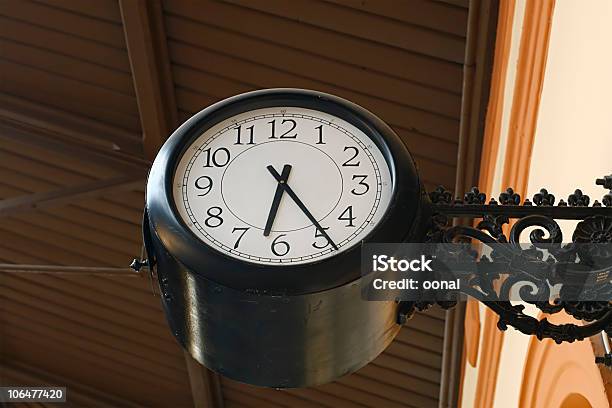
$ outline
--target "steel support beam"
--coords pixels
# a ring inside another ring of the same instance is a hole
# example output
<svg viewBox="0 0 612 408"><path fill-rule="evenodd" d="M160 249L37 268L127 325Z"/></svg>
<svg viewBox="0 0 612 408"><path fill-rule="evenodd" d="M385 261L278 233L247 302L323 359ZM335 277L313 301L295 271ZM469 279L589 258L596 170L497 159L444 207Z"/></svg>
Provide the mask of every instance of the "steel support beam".
<svg viewBox="0 0 612 408"><path fill-rule="evenodd" d="M129 268L111 267L98 267L76 266L52 265L33 265L11 264L0 264L0 273L25 274L55 275L72 276L94 276L117 277L141 277L141 274Z"/></svg>
<svg viewBox="0 0 612 408"><path fill-rule="evenodd" d="M144 186L145 172L136 176L133 175L117 177L106 180L100 180L81 185L68 187L63 188L47 192L37 193L6 199L0 201L0 216L7 216L21 212L34 210L40 208L46 208L71 203L75 200L102 196L110 191L115 191L118 189L130 189Z"/></svg>

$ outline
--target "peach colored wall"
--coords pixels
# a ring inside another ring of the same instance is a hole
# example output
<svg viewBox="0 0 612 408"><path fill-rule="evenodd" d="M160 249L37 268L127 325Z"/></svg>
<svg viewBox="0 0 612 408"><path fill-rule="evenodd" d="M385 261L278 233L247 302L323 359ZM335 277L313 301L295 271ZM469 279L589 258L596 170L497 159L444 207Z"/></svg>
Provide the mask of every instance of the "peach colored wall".
<svg viewBox="0 0 612 408"><path fill-rule="evenodd" d="M612 36L612 0L557 0L555 7L544 84L532 157L528 191L530 197L542 187L548 187L558 198L566 198L578 186L593 199L601 200L603 189L594 185L594 178L612 173L612 85L612 55L608 41ZM510 328L506 333L501 355L494 408L513 408L518 406L526 357L528 353L531 339ZM570 354L586 365L578 371L568 368L570 377L579 376L594 375L596 368L589 342L562 345L557 350L553 344L547 354L557 359ZM578 387L569 387L578 395L585 393L593 407L608 407L601 385L601 378L589 377L594 382L595 391L578 381L572 383ZM496 175L492 192L496 196L504 186L500 185L506 138L510 131L507 121L510 112L504 112L502 119L502 130ZM468 366L465 371L462 407L473 406L477 370ZM516 59L510 61L506 86L510 91L506 93L505 110L511 107ZM519 42L524 1L518 1L515 15L513 45ZM566 241L571 239L572 223L562 223ZM551 400L551 408L561 407L563 400ZM540 374L546 382L546 367ZM538 312L531 306L530 313L534 315ZM568 404L580 397L571 397Z"/></svg>

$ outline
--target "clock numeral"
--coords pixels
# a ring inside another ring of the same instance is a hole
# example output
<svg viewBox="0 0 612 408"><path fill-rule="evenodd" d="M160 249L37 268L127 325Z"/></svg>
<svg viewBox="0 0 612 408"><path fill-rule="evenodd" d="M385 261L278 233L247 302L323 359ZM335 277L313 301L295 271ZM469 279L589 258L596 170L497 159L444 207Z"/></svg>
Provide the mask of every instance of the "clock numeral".
<svg viewBox="0 0 612 408"><path fill-rule="evenodd" d="M317 144L326 144L323 140L323 125L321 125L317 127L314 128L318 130L318 142L314 143Z"/></svg>
<svg viewBox="0 0 612 408"><path fill-rule="evenodd" d="M248 133L248 136L249 142L245 144L250 145L254 145L254 126L250 126L246 128L246 129ZM241 132L242 126L239 126L235 128L237 131L237 138L236 143L233 144L235 145L241 145L243 144L241 140Z"/></svg>
<svg viewBox="0 0 612 408"><path fill-rule="evenodd" d="M271 120L273 121L268 122L271 126L271 134L270 139L278 139L276 138L285 139L293 139L297 138L297 133L290 135L288 134L296 128L297 124L295 120L291 119L283 119L280 124L283 125L286 123L290 123L290 128L277 138L276 133L276 120Z"/></svg>
<svg viewBox="0 0 612 408"><path fill-rule="evenodd" d="M346 161L341 165L343 166L352 167L356 167L360 165L360 161L354 162L352 161L358 156L359 152L359 151L356 147L352 146L344 146L344 151L348 150L353 152L353 155Z"/></svg>
<svg viewBox="0 0 612 408"><path fill-rule="evenodd" d="M207 195L212 189L213 185L213 183L211 177L207 176L199 176L195 181L195 187L200 190L202 190L202 192L198 194L199 197ZM205 181L202 180L207 180Z"/></svg>
<svg viewBox="0 0 612 408"><path fill-rule="evenodd" d="M202 167L222 167L228 164L230 160L230 153L228 149L223 147L217 149L211 153L211 148L208 148L202 151L205 153L205 165Z"/></svg>
<svg viewBox="0 0 612 408"><path fill-rule="evenodd" d="M232 233L233 233L237 231L242 231L239 236L235 243L233 248L236 249L237 249L239 245L241 240L245 234L250 228L248 227L234 227L232 231Z"/></svg>
<svg viewBox="0 0 612 408"><path fill-rule="evenodd" d="M273 254L280 257L284 256L288 254L290 250L290 246L288 242L287 241L279 240L281 238L285 236L286 236L286 234L282 234L280 235L274 239L271 245L271 250Z"/></svg>
<svg viewBox="0 0 612 408"><path fill-rule="evenodd" d="M205 221L205 225L211 228L216 228L223 224L223 220L220 215L221 215L223 211L221 207L215 206L210 208L207 211L208 216Z"/></svg>
<svg viewBox="0 0 612 408"><path fill-rule="evenodd" d="M353 175L352 178L353 180L358 179L359 179L358 187L359 186L363 186L363 187L362 191L358 192L356 187L351 190L352 195L353 194L359 196L366 194L369 190L370 188L368 184L365 181L368 176L366 175Z"/></svg>
<svg viewBox="0 0 612 408"><path fill-rule="evenodd" d="M325 240L325 244L320 244L316 242L316 241L312 243L312 246L317 249L323 249L330 245L329 241L322 233L318 228L315 228L315 239L319 238L323 238ZM330 227L322 227L323 230L327 231Z"/></svg>
<svg viewBox="0 0 612 408"><path fill-rule="evenodd" d="M348 206L342 213L338 218L338 220L345 221L349 222L346 226L347 227L354 227L353 221L357 218L353 216L353 211L352 206Z"/></svg>

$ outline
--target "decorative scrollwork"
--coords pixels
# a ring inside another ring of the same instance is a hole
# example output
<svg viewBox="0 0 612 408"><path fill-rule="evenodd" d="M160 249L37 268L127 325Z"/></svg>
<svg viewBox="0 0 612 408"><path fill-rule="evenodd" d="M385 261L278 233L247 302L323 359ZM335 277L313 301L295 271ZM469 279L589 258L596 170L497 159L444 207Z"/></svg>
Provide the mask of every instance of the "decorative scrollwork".
<svg viewBox="0 0 612 408"><path fill-rule="evenodd" d="M554 220L548 217L534 214L525 217L517 221L512 228L510 234L510 243L518 244L522 233L526 228L537 226L545 229L534 229L530 234L530 239L533 244L548 243L561 243L563 239L563 235L560 227ZM548 233L548 239L543 237Z"/></svg>
<svg viewBox="0 0 612 408"><path fill-rule="evenodd" d="M482 220L478 223L477 227L478 229L487 231L495 240L502 243L507 241L502 226L509 223L509 218L503 215L495 216L489 215L485 215Z"/></svg>
<svg viewBox="0 0 612 408"><path fill-rule="evenodd" d="M605 243L612 242L612 217L594 216L595 217L590 217L580 222L575 229L573 236L573 242L588 243ZM607 253L603 255L612 255Z"/></svg>
<svg viewBox="0 0 612 408"><path fill-rule="evenodd" d="M509 325L526 334L534 335L539 339L550 338L559 343L580 340L604 331L612 335L612 245L596 245L612 243L612 202L612 175L597 180L597 184L611 191L600 203L596 202L589 208L590 198L578 189L565 200L560 200L555 207L555 196L544 188L534 195L533 203L527 199L521 204L521 197L511 187L499 195L499 203L493 198L486 204L486 195L474 187L463 196L463 200L452 200L452 194L441 187L430 193L434 211L428 241L447 243L474 240L492 248L494 244L507 243L512 245L496 246L490 254L481 256L478 265L478 273L467 274L461 292L476 297L499 315L498 327L504 331ZM512 290L522 300L535 306L545 313L552 314L564 311L575 318L589 322L584 325L568 324L554 325L546 319L539 320L526 314L522 305L515 305L506 300ZM572 237L572 243L563 245L563 232L555 219L573 219L579 221ZM564 282L584 275L583 280L590 276L589 285L580 288L581 300L576 300L575 287ZM609 260L610 268L605 261L601 268L585 275L581 265L599 259ZM479 219L475 227L464 225L449 225L453 218ZM520 245L521 234L529 229L531 246ZM503 228L511 219L517 219L506 238ZM503 270L517 272L504 275ZM558 290L552 293L553 285Z"/></svg>
<svg viewBox="0 0 612 408"><path fill-rule="evenodd" d="M550 323L546 318L539 320L523 313L524 306L520 305L513 305L509 302L485 302L486 305L499 315L498 328L505 331L510 325L524 334L534 335L540 340L546 338L550 338L558 344L565 342L573 342L577 340L582 340L597 334L604 330L612 324L612 310L608 309L601 318L586 325L565 324L557 325Z"/></svg>

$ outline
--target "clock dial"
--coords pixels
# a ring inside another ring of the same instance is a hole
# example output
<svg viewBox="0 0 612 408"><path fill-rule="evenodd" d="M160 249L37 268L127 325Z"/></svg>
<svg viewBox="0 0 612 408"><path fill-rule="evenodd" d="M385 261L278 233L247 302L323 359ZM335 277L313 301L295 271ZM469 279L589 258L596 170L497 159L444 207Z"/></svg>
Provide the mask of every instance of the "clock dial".
<svg viewBox="0 0 612 408"><path fill-rule="evenodd" d="M374 142L362 131L345 120L325 112L295 107L277 107L253 110L236 115L217 124L198 136L182 155L175 172L173 194L176 207L183 221L198 238L228 256L259 264L304 264L334 256L360 243L379 222L390 203L393 185L388 163Z"/></svg>

